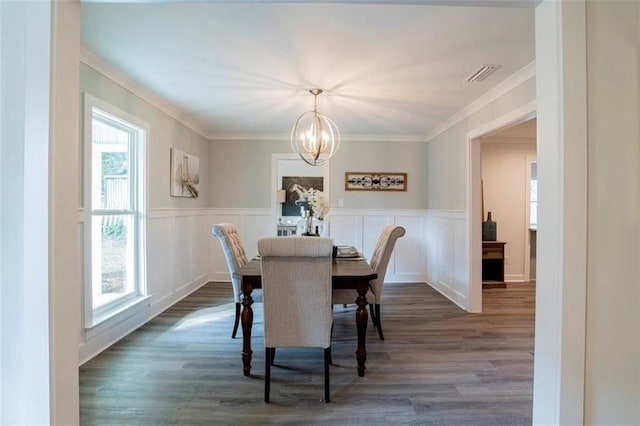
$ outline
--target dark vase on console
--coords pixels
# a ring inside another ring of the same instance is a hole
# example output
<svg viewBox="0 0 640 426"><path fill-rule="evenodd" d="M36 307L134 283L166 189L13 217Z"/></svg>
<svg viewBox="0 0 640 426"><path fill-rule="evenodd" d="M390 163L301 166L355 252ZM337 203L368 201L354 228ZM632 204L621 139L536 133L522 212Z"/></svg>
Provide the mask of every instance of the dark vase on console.
<svg viewBox="0 0 640 426"><path fill-rule="evenodd" d="M482 241L497 241L497 227L496 222L493 221L491 212L488 212L487 220L482 223Z"/></svg>

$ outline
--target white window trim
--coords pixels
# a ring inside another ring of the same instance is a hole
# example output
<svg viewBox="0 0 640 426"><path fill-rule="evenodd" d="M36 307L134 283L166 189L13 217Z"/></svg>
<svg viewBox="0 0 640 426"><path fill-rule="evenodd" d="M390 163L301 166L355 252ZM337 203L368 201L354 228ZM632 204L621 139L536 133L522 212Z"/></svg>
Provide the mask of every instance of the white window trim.
<svg viewBox="0 0 640 426"><path fill-rule="evenodd" d="M151 296L149 295L136 297L134 300L129 300L106 314L94 316L94 324L90 327L85 327L84 334L86 339L90 339L111 328L123 322L129 318L139 314L143 312L149 308Z"/></svg>
<svg viewBox="0 0 640 426"><path fill-rule="evenodd" d="M148 188L148 143L150 135L150 127L148 123L114 106L87 93L84 94L83 141L82 162L83 166L82 195L79 212L79 223L81 227L82 264L83 290L83 322L87 339L135 314L144 308L144 303L151 297L147 294L146 251L146 219L147 215L146 198L146 188ZM92 216L91 199L91 155L86 151L92 144L92 125L94 108L108 115L116 121L120 121L138 128L145 136L142 141L138 141L137 154L143 157L142 166L138 166L138 180L136 184L143 195L139 201L137 210L144 216L138 229L138 250L140 254L137 273L139 282L138 294L113 305L108 311L98 312L94 311L92 301L91 256L91 220Z"/></svg>

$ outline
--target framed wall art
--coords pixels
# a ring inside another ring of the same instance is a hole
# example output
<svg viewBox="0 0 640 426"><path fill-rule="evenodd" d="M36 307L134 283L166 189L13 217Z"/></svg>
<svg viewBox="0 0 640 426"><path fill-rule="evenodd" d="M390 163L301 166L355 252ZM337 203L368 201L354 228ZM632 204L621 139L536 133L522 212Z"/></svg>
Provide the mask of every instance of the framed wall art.
<svg viewBox="0 0 640 426"><path fill-rule="evenodd" d="M286 191L285 201L282 205L282 216L301 216L301 207L295 204L299 197L299 194L293 190L294 186L297 185L307 189L312 188L323 192L323 177L303 176L282 176L282 189Z"/></svg>
<svg viewBox="0 0 640 426"><path fill-rule="evenodd" d="M345 172L345 190L349 191L354 190L367 191L407 191L407 173L385 172Z"/></svg>
<svg viewBox="0 0 640 426"><path fill-rule="evenodd" d="M170 196L180 197L199 198L199 157L184 152L175 148L171 148L171 177Z"/></svg>

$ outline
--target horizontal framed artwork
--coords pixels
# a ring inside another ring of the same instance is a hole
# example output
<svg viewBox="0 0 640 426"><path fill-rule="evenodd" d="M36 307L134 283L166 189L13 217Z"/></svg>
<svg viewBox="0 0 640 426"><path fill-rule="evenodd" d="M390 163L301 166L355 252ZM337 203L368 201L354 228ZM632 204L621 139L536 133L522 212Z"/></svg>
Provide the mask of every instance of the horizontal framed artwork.
<svg viewBox="0 0 640 426"><path fill-rule="evenodd" d="M407 191L407 173L385 172L345 172L345 190L354 190L386 191Z"/></svg>

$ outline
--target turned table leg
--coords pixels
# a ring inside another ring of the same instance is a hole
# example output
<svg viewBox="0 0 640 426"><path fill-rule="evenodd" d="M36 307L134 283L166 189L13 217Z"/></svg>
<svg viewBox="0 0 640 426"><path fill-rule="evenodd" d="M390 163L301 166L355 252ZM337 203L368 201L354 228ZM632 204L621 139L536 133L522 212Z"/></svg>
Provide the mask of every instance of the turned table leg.
<svg viewBox="0 0 640 426"><path fill-rule="evenodd" d="M241 320L243 336L243 347L242 352L243 372L244 376L250 376L252 355L251 342L251 333L253 321L253 311L251 306L254 302L251 294L253 285L250 283L246 283L243 278L242 286L243 288L243 294L242 301L243 309L241 315Z"/></svg>
<svg viewBox="0 0 640 426"><path fill-rule="evenodd" d="M364 377L366 357L366 333L368 318L366 293L368 289L368 281L358 283L357 287L358 295L356 302L357 306L356 313L357 339L358 341L356 355L358 366L358 376Z"/></svg>

